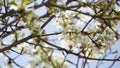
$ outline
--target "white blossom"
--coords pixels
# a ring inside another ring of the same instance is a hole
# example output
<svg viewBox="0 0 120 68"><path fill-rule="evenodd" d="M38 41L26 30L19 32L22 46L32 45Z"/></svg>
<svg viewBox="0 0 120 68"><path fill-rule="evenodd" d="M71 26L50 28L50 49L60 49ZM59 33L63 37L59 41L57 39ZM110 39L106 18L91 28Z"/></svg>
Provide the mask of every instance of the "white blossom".
<svg viewBox="0 0 120 68"><path fill-rule="evenodd" d="M12 5L11 4L10 9L18 10L18 7L14 5Z"/></svg>
<svg viewBox="0 0 120 68"><path fill-rule="evenodd" d="M18 50L22 50L23 48L23 52L26 52L28 50L29 46L29 44L24 42L22 43L18 45L17 44L17 48Z"/></svg>
<svg viewBox="0 0 120 68"><path fill-rule="evenodd" d="M58 64L60 64L61 67L62 65L61 64L64 62L64 65L63 66L62 68L65 68L68 67L68 63L66 61L65 63L64 60L64 56L61 54L53 53L52 58L52 60L56 66L58 62Z"/></svg>
<svg viewBox="0 0 120 68"><path fill-rule="evenodd" d="M96 49L95 53L94 51L94 56L99 53L101 53L101 54L105 52L116 40L115 36L113 31L108 28L105 29L101 35L100 31L102 31L102 28L100 28L101 24L100 22L96 21L94 21L94 20L90 22L90 24L83 30L86 32L91 33L91 36L90 37L94 39L92 40L96 40L96 44L93 42L92 41L87 35L81 33L81 31L86 24L85 22L88 22L91 18L91 17L84 15L80 14L82 15L78 15L80 18L81 19L76 21L75 22L74 17L77 13L69 11L65 11L65 12L58 13L57 15L58 19L57 17L54 23L59 27L61 28L58 28L62 30L62 34L58 35L58 39L61 43L60 45L62 46L60 47L67 48L71 47L76 48L74 49L82 47L88 49L87 53L88 51L88 54L91 49ZM97 44L99 45L100 44L102 45L100 51L96 45ZM79 44L81 45L78 45Z"/></svg>

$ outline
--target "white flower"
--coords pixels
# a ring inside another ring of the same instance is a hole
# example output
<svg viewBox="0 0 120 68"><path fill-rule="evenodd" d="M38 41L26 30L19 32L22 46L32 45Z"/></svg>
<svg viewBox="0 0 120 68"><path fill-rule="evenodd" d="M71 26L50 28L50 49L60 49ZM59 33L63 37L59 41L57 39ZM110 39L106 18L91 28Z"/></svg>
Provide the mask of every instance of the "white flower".
<svg viewBox="0 0 120 68"><path fill-rule="evenodd" d="M89 25L85 28L85 31L92 33L93 32L94 33L101 30L99 27L100 25L100 23L93 23Z"/></svg>
<svg viewBox="0 0 120 68"><path fill-rule="evenodd" d="M65 47L64 46L70 47L68 46L75 46L76 44L76 47L78 43L80 43L79 39L80 41L80 28L75 25L69 25L65 27L62 34L60 35L58 35L58 40L62 41L61 42L61 46Z"/></svg>
<svg viewBox="0 0 120 68"><path fill-rule="evenodd" d="M30 58L29 64L26 65L25 68L34 68L37 61L35 61L35 58Z"/></svg>
<svg viewBox="0 0 120 68"><path fill-rule="evenodd" d="M18 10L18 7L14 5L12 5L11 4L10 9Z"/></svg>
<svg viewBox="0 0 120 68"><path fill-rule="evenodd" d="M65 15L66 19L67 18L71 19L78 13L73 11L67 10L61 14Z"/></svg>
<svg viewBox="0 0 120 68"><path fill-rule="evenodd" d="M61 29L67 26L68 25L74 24L74 22L73 18L77 13L73 11L67 10L64 12L63 12L56 14L56 18L54 22L54 25L55 23L58 27L59 28Z"/></svg>
<svg viewBox="0 0 120 68"><path fill-rule="evenodd" d="M9 58L5 58L5 63L4 61L5 67L6 68L13 68L12 65L13 64L8 64L9 60L10 62Z"/></svg>
<svg viewBox="0 0 120 68"><path fill-rule="evenodd" d="M26 52L28 50L29 46L29 44L24 42L22 43L18 45L17 44L17 48L18 50L22 50L23 48L23 52Z"/></svg>
<svg viewBox="0 0 120 68"><path fill-rule="evenodd" d="M20 21L19 24L23 26L24 26L28 23L26 23L22 21Z"/></svg>
<svg viewBox="0 0 120 68"><path fill-rule="evenodd" d="M52 59L53 63L57 66L57 64L60 64L61 67L63 65L61 65L64 61L64 56L61 54L53 53L52 55ZM66 61L63 66L63 68L69 67L67 66L69 65Z"/></svg>
<svg viewBox="0 0 120 68"><path fill-rule="evenodd" d="M69 11L62 12L57 14L57 17L54 23L59 27L60 27L61 30L62 28L62 34L58 35L58 39L61 43L60 45L64 48L68 48L72 46L74 48L77 50L76 48L80 48L81 47L85 48L89 50L92 49L96 49L95 55L96 53L101 53L101 54L105 52L105 50L109 48L112 44L113 45L116 40L114 32L111 29L107 28L105 29L102 34L99 32L102 32L102 28L100 28L101 24L99 21L92 20L84 30L86 32L90 33L90 37L94 39L92 40L95 40L96 43L100 45L100 44L102 45L100 51L88 36L84 34L81 34L81 31L86 24L86 22L88 22L91 18L92 17L81 14L77 15L80 19L77 19L77 21L74 17L77 13L67 10ZM80 10L83 11L89 12L90 11L86 11L84 8L80 8L85 10ZM89 10L92 12L90 8ZM114 30L116 29L115 27ZM88 50L87 52L89 52Z"/></svg>

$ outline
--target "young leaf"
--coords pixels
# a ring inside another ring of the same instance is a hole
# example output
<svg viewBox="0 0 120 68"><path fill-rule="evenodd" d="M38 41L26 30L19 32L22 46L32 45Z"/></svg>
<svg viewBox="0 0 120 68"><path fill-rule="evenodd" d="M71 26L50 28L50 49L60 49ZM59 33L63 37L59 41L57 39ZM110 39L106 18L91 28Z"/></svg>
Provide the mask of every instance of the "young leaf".
<svg viewBox="0 0 120 68"><path fill-rule="evenodd" d="M32 30L32 33L36 35L39 33L37 30Z"/></svg>
<svg viewBox="0 0 120 68"><path fill-rule="evenodd" d="M43 35L47 33L46 32L44 29L41 34Z"/></svg>

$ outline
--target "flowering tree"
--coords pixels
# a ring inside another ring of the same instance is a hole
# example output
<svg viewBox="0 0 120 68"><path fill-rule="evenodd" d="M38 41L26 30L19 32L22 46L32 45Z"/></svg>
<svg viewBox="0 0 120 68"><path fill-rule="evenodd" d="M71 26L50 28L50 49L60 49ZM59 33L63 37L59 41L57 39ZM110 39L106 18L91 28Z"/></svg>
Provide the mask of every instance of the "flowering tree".
<svg viewBox="0 0 120 68"><path fill-rule="evenodd" d="M85 68L91 66L92 60L95 61L94 66L94 67L98 68L105 61L107 62L105 63L111 62L108 67L112 67L115 63L115 62L119 62L120 64L120 51L116 48L114 51L112 48L117 41L119 41L120 37L120 13L119 0L1 0L0 3L0 58L6 60L0 61L0 64L1 68L12 68L15 66L25 68L57 68L70 68L68 67L73 66L76 68ZM20 61L22 62L23 60L28 61L25 63L17 63ZM22 56L24 57L22 60L17 60ZM107 56L112 55L112 58ZM25 57L29 57L29 58L24 59Z"/></svg>

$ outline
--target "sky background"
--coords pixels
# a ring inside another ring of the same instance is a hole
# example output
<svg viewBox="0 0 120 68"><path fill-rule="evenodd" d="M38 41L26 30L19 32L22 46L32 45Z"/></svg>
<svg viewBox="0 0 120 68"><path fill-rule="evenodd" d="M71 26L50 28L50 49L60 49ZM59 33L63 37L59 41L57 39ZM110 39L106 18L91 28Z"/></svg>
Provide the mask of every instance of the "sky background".
<svg viewBox="0 0 120 68"><path fill-rule="evenodd" d="M15 61L22 66L25 66L29 60L30 59L29 55L21 55L23 56L18 56L20 57L15 60ZM58 30L53 23L54 22L54 18L45 28L47 31L45 32L50 33L52 33L56 31L58 31ZM119 41L115 41L117 42L111 47L113 51L117 49L118 51L118 56L120 56L120 40L117 40ZM41 7L43 8L40 8L36 10L35 9L35 14L39 15L40 16L44 14L45 14L47 9L45 7ZM75 64L77 60L77 57L72 55L69 55L67 58L74 62ZM2 56L1 55L0 53L0 66L3 66L1 67L5 68L2 63L2 62L6 61L6 58ZM96 62L97 61L90 61L90 68L95 68ZM106 62L108 63L104 62L106 63L102 65L98 68L107 68L107 66L112 62ZM120 62L116 62L112 68L120 68ZM8 55L14 58L15 57L17 56L15 55L19 55L13 52L12 52ZM7 43L11 43L9 42L8 41L10 40L12 36L9 37L3 40ZM26 37L29 33L29 31L25 29L25 30L22 31L26 31ZM70 68L75 68L75 66L74 65L70 65ZM52 36L50 37L51 39L56 38L56 36ZM119 31L120 31L120 24L117 26ZM111 55L109 56L107 57L110 58L114 57L115 56ZM19 68L15 65L13 65L13 68ZM38 2L42 1L40 0L36 1ZM81 61L80 59L80 65L81 63L82 59ZM59 42L56 43L59 44ZM81 66L78 67L81 68Z"/></svg>

